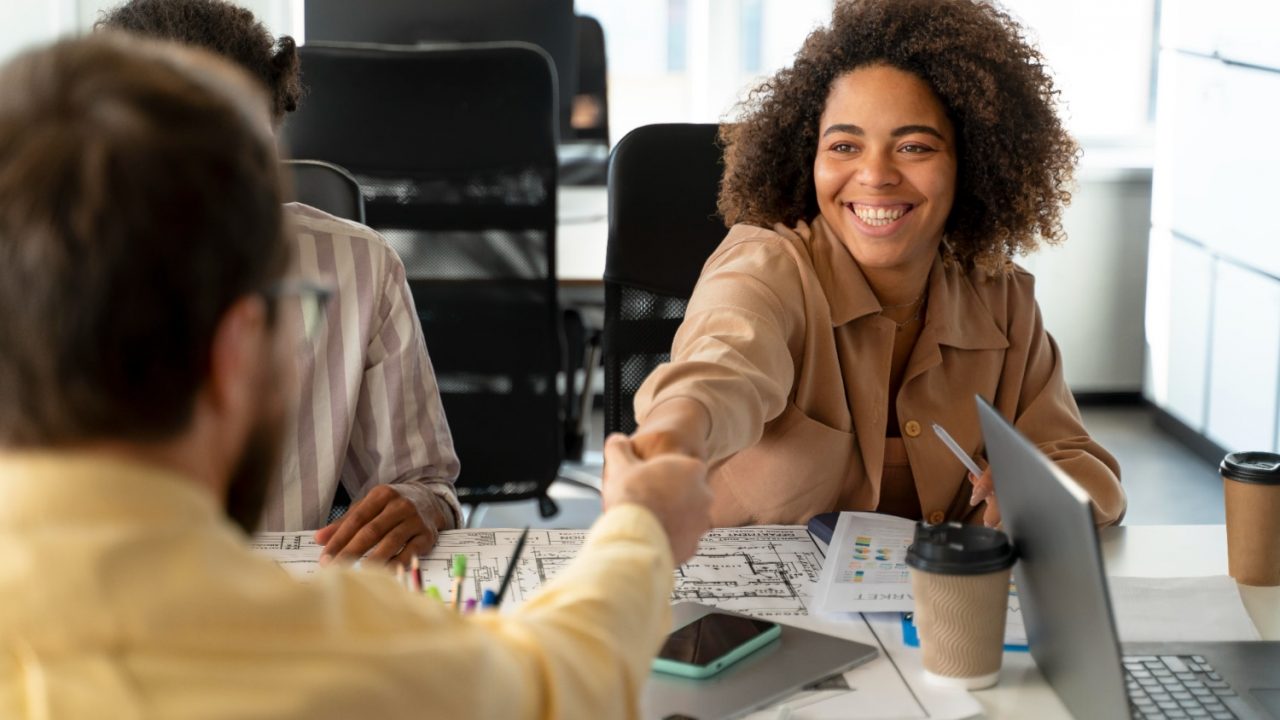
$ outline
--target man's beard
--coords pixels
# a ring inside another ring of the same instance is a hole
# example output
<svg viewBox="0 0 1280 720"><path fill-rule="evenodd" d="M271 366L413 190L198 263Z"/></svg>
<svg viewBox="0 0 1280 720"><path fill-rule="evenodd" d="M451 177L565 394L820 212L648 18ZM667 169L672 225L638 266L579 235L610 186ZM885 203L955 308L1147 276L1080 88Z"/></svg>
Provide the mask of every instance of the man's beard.
<svg viewBox="0 0 1280 720"><path fill-rule="evenodd" d="M229 480L225 509L228 516L247 533L255 532L259 525L265 505L268 488L279 463L284 422L278 416L268 417L265 412L249 434L243 451Z"/></svg>

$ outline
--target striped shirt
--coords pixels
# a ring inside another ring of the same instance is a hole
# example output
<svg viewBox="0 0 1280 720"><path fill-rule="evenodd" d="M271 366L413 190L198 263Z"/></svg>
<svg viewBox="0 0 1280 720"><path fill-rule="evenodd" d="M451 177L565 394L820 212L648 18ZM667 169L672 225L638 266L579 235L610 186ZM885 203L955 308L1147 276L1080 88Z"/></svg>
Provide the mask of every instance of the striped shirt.
<svg viewBox="0 0 1280 720"><path fill-rule="evenodd" d="M334 292L327 307L324 327L319 327L308 352L298 353L299 411L288 427L279 481L270 488L261 528L270 532L321 528L326 524L339 482L356 501L378 484L388 484L417 506L424 519L431 524L435 508L456 526L461 514L453 483L460 469L402 262L381 236L368 228L298 203L285 205L298 242L292 274L328 285Z"/></svg>

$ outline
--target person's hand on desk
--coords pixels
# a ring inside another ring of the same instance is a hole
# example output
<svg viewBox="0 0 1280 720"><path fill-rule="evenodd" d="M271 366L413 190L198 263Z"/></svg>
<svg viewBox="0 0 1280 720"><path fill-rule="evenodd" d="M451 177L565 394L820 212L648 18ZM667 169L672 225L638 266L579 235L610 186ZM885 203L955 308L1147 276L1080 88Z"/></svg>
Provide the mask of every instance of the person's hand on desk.
<svg viewBox="0 0 1280 720"><path fill-rule="evenodd" d="M973 485L973 490L970 501L970 506L976 506L985 500L987 504L983 516L983 524L988 527L997 527L1001 521L1000 511L994 492L994 484L989 466L983 472L981 477L975 477L971 472L968 477Z"/></svg>
<svg viewBox="0 0 1280 720"><path fill-rule="evenodd" d="M379 485L352 506L342 517L315 533L316 542L324 545L321 558L322 564L338 559L352 561L359 560L367 554L369 560L408 564L413 556L425 554L436 544L439 529L445 520L443 508L432 507L433 518L425 519L413 503L388 485Z"/></svg>
<svg viewBox="0 0 1280 720"><path fill-rule="evenodd" d="M682 564L694 554L699 540L710 527L711 494L706 481L706 466L704 462L679 454L665 454L650 460L641 460L631 442L624 434L614 434L607 439L604 450L605 459L602 496L605 509L628 503L637 504L651 511L665 529L676 566Z"/></svg>

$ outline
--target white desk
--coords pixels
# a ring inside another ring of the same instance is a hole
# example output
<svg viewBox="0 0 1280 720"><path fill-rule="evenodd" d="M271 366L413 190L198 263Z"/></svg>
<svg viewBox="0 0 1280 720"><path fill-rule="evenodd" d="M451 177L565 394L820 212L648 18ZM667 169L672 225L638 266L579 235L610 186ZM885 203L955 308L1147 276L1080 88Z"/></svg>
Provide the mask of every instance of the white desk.
<svg viewBox="0 0 1280 720"><path fill-rule="evenodd" d="M1104 560L1108 576L1161 577L1183 577L1225 575L1227 568L1225 527L1221 525L1194 526L1139 526L1108 528L1102 532ZM1028 653L1006 653L999 683L994 689L973 692L990 718L1040 718L1051 720L1070 716L1040 674ZM1261 636L1268 640L1280 640L1280 588L1264 588L1240 586L1242 601Z"/></svg>
<svg viewBox="0 0 1280 720"><path fill-rule="evenodd" d="M1109 576L1186 577L1226 575L1225 527L1218 526L1137 526L1107 529L1103 533L1103 550ZM1025 652L1005 653L999 683L993 688L972 693L987 718L1032 718L1048 720L1069 719L1069 715L1036 667L1030 654ZM1240 587L1240 594L1254 624L1264 639L1280 641L1280 588ZM836 621L812 616L793 616L783 621L840 636L858 632L857 622ZM864 665L872 679L898 681L897 670L887 661L878 660L880 671ZM778 713L766 710L753 716L773 720ZM856 692L847 694L847 703L861 702ZM319 548L312 545L309 549L318 558ZM918 653L916 648L904 651Z"/></svg>
<svg viewBox="0 0 1280 720"><path fill-rule="evenodd" d="M1226 534L1224 525L1190 525L1186 526L1139 526L1111 528L1103 533L1103 551L1108 575L1143 577L1188 577L1227 574ZM1239 589L1245 607L1263 639L1280 641L1280 587L1254 587L1241 585Z"/></svg>
<svg viewBox="0 0 1280 720"><path fill-rule="evenodd" d="M558 187L557 210L557 246L556 251L557 277L561 285L602 286L607 248L607 191L605 187L570 187Z"/></svg>

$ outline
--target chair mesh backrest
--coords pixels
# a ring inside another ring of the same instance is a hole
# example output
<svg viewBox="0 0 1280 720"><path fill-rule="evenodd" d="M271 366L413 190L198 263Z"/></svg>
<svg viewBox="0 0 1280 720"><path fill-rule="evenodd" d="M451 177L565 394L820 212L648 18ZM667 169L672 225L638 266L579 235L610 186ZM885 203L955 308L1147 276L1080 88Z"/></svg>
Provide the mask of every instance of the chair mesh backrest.
<svg viewBox="0 0 1280 720"><path fill-rule="evenodd" d="M634 431L633 401L637 390L654 368L670 359L671 344L703 264L727 232L715 207L723 166L716 125L700 124L647 125L631 132L614 147L609 170L609 241L606 269L606 311L604 341L605 387L605 433Z"/></svg>
<svg viewBox="0 0 1280 720"><path fill-rule="evenodd" d="M285 131L293 153L337 162L352 170L363 190L368 224L382 234L401 257L422 325L462 469L457 486L464 503L541 496L555 477L563 454L562 401L556 385L563 357L561 321L556 295L555 258L557 164L554 78L545 52L516 42L485 45L404 47L311 44L302 48L302 69L310 94Z"/></svg>
<svg viewBox="0 0 1280 720"><path fill-rule="evenodd" d="M283 164L290 175L294 198L299 202L324 211L334 216L361 223L365 222L364 202L358 182L348 171L331 163L313 160L286 160Z"/></svg>
<svg viewBox="0 0 1280 720"><path fill-rule="evenodd" d="M605 355L606 375L605 431L632 433L636 426L631 402L642 383L657 366L670 360L670 348L675 332L683 318L687 305L687 299L653 293L614 282L606 287L606 306L616 309L616 314L607 311L607 325L611 330Z"/></svg>

